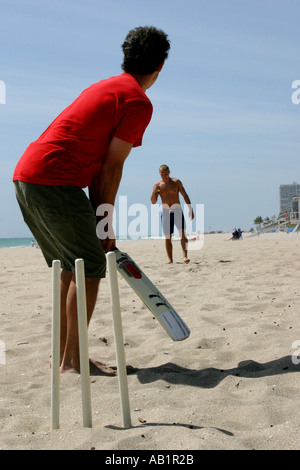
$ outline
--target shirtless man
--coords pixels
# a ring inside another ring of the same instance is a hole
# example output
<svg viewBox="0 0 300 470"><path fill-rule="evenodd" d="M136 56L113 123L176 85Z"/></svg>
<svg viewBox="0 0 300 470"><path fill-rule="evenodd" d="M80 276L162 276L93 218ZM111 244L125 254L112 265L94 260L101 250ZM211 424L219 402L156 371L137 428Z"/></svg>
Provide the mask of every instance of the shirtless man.
<svg viewBox="0 0 300 470"><path fill-rule="evenodd" d="M169 263L173 263L173 256L172 235L174 231L174 224L177 228L180 236L184 262L189 263L189 259L187 255L187 239L185 233L185 223L183 213L180 204L179 193L184 197L185 202L189 207L189 215L192 220L194 218L193 209L192 209L190 200L180 180L176 178L170 178L170 171L168 165L161 165L159 169L161 180L154 184L153 191L151 197L151 203L156 204L159 194L161 198L163 211L162 212L162 220L163 232L165 236L165 245Z"/></svg>

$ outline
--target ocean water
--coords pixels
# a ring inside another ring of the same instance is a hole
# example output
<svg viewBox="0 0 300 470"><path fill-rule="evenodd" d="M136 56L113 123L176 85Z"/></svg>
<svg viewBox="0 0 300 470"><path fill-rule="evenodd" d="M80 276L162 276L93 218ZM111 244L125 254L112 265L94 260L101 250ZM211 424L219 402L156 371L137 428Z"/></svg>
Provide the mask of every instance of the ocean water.
<svg viewBox="0 0 300 470"><path fill-rule="evenodd" d="M32 244L32 242L36 243L36 241L31 237L28 237L24 238L0 238L0 248L17 247L30 247ZM154 238L150 236L140 236L142 237L138 237L128 238L121 237L116 241L128 241L140 239L149 239ZM161 237L153 237L155 238L159 238Z"/></svg>
<svg viewBox="0 0 300 470"><path fill-rule="evenodd" d="M31 237L27 237L25 238L0 238L0 248L15 247L30 247L33 240L35 243L35 240Z"/></svg>

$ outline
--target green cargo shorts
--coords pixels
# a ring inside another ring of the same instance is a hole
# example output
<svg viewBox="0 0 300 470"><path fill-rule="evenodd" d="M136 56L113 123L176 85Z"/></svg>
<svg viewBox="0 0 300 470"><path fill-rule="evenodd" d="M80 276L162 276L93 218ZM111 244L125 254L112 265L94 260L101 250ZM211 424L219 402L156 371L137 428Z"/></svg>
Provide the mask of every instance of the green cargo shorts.
<svg viewBox="0 0 300 470"><path fill-rule="evenodd" d="M85 261L85 278L104 278L106 271L106 257L101 242L96 233L96 218L88 197L81 188L70 186L53 186L39 185L16 181L15 186L16 196L25 221L37 242L49 267L52 267L52 260L60 260L62 269L75 272L75 259L81 258Z"/></svg>

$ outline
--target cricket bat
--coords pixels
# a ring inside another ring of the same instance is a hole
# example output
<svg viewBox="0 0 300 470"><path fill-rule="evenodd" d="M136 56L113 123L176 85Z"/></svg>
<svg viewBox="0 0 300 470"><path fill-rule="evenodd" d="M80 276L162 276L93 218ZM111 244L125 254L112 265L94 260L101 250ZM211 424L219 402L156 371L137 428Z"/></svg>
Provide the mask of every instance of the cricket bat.
<svg viewBox="0 0 300 470"><path fill-rule="evenodd" d="M188 327L166 299L150 280L136 264L128 254L115 249L116 263L118 272L119 272L159 322L171 338L175 341L181 341L189 337L190 331Z"/></svg>

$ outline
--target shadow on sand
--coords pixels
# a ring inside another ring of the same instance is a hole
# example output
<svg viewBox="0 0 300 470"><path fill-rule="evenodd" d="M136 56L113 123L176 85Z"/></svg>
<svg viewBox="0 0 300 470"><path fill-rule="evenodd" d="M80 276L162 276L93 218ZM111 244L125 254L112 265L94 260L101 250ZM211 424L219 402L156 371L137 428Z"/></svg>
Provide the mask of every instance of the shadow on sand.
<svg viewBox="0 0 300 470"><path fill-rule="evenodd" d="M242 362L235 368L225 370L225 369L208 368L199 370L190 369L179 366L173 363L168 363L155 367L139 369L127 366L127 374L137 374L138 379L142 384L151 383L159 380L163 380L171 384L179 384L204 388L208 389L216 387L220 382L228 376L234 376L248 378L258 378L296 372L300 372L300 365L293 364L292 356L285 356L285 357L261 364L252 360L247 360ZM230 437L235 435L227 430L212 426L207 426L203 427L181 423L164 423L146 422L141 425L133 426L135 429L150 426L176 426L183 427L195 430L198 429L214 429ZM123 428L115 426L107 426L107 428L118 430L123 430Z"/></svg>
<svg viewBox="0 0 300 470"><path fill-rule="evenodd" d="M144 384L154 382L158 380L164 380L172 384L180 384L204 388L214 388L224 379L228 376L235 376L247 378L257 378L295 372L300 372L300 365L293 364L292 356L285 356L285 357L264 363L259 363L252 360L247 360L239 363L237 367L230 369L207 368L198 370L185 368L172 363L167 363L156 367L141 369L128 368L128 373L133 373L137 374L139 381Z"/></svg>

